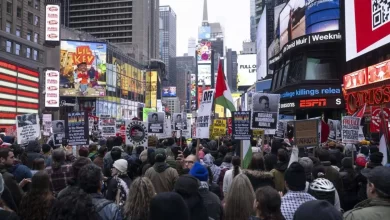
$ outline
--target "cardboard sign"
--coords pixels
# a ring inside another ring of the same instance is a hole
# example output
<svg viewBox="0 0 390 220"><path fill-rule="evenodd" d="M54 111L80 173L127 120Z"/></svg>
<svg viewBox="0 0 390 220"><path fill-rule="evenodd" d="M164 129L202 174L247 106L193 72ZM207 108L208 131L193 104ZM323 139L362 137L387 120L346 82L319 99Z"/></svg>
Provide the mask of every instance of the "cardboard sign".
<svg viewBox="0 0 390 220"><path fill-rule="evenodd" d="M295 121L294 124L295 136L294 140L297 147L301 147L318 146L319 142L319 138L318 126L319 120L313 119L315 120L303 120Z"/></svg>

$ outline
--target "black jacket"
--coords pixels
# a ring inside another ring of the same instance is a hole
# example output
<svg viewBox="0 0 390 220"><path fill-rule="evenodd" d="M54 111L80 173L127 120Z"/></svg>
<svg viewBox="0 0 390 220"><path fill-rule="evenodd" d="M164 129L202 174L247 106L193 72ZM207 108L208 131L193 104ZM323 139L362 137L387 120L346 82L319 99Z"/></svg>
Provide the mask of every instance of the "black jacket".
<svg viewBox="0 0 390 220"><path fill-rule="evenodd" d="M18 220L20 219L17 214L16 214L13 212L6 211L4 210L0 210L0 219L3 220Z"/></svg>
<svg viewBox="0 0 390 220"><path fill-rule="evenodd" d="M222 220L223 218L223 210L219 197L212 192L211 192L206 188L204 189L199 189L199 192L203 200L203 203L207 210L208 216L214 219L215 220Z"/></svg>
<svg viewBox="0 0 390 220"><path fill-rule="evenodd" d="M2 174L4 181L5 185L10 191L13 197L14 203L15 201L16 206L20 206L19 205L24 194L22 190L12 174L8 172L4 166L0 166L0 173Z"/></svg>
<svg viewBox="0 0 390 220"><path fill-rule="evenodd" d="M108 180L107 184L106 199L113 201L115 201L118 189L118 181L114 178L112 178ZM127 175L123 175L121 176L117 176L121 179L122 179L127 185L129 189L132 182L132 181Z"/></svg>

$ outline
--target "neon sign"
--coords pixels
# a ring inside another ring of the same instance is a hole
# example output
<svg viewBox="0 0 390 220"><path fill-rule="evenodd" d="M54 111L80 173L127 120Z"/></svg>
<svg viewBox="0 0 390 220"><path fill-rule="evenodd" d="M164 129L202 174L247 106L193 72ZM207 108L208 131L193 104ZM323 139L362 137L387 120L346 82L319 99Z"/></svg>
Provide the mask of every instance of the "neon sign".
<svg viewBox="0 0 390 220"><path fill-rule="evenodd" d="M327 103L326 99L311 99L307 100L300 100L300 105L298 105L302 108L319 107L324 107L328 104Z"/></svg>
<svg viewBox="0 0 390 220"><path fill-rule="evenodd" d="M386 86L379 88L367 89L367 90L348 93L344 95L347 104L346 107L349 114L353 114L355 112L366 103L369 105L381 105L379 104L390 102L390 86Z"/></svg>

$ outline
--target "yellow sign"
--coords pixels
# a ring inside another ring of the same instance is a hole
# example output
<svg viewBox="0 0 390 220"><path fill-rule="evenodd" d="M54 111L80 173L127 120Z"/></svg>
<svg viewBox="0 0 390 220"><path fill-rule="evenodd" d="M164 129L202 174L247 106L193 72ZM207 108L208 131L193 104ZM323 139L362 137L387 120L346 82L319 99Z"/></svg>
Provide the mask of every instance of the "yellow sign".
<svg viewBox="0 0 390 220"><path fill-rule="evenodd" d="M225 119L214 119L212 129L212 135L215 136L225 136L226 134L227 127L227 123Z"/></svg>
<svg viewBox="0 0 390 220"><path fill-rule="evenodd" d="M258 137L264 135L264 130L252 130L253 134L253 136L257 136Z"/></svg>

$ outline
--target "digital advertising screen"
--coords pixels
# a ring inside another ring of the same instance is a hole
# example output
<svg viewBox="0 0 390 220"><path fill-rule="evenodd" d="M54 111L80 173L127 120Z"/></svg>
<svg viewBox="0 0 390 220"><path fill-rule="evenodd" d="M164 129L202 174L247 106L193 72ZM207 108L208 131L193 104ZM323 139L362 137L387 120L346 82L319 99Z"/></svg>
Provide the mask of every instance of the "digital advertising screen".
<svg viewBox="0 0 390 220"><path fill-rule="evenodd" d="M163 87L162 96L165 97L176 97L177 95L176 91L176 87Z"/></svg>

